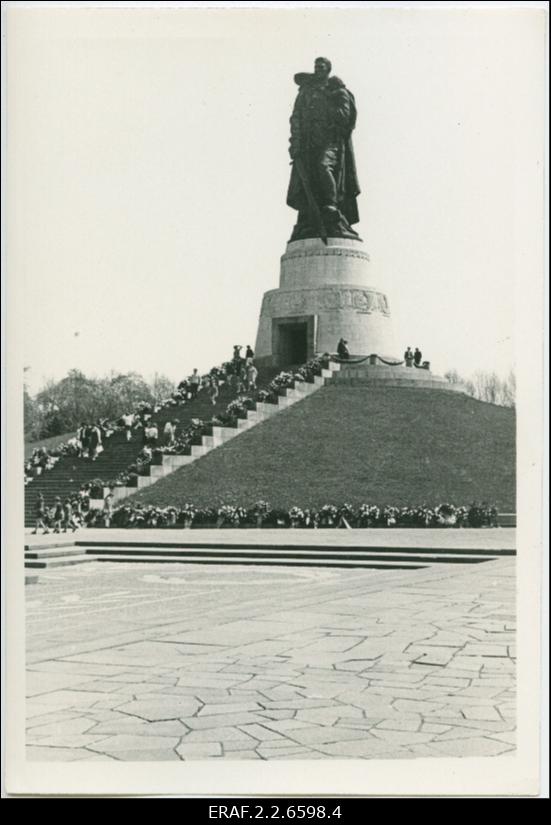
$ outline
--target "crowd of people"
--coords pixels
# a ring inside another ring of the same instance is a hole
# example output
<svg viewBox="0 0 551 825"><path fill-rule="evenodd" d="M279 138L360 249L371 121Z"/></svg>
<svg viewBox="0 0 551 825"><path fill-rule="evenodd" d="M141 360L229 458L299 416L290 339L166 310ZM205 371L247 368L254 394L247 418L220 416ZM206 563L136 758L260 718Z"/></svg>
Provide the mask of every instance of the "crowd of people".
<svg viewBox="0 0 551 825"><path fill-rule="evenodd" d="M84 422L80 424L74 436L64 442L60 442L51 448L43 446L34 449L30 458L25 461L24 468L24 477L25 485L29 484L33 479L52 469L62 456L71 456L81 459L89 459L94 462L104 449L103 444L115 431L117 426L114 422L110 422L106 419L101 419L96 422L88 424Z"/></svg>

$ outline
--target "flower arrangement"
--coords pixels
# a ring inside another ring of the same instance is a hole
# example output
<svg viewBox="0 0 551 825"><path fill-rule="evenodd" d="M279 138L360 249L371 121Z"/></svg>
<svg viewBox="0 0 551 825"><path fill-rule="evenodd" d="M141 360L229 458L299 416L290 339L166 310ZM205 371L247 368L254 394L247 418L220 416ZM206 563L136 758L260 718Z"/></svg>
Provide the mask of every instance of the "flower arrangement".
<svg viewBox="0 0 551 825"><path fill-rule="evenodd" d="M187 503L181 508L178 519L183 521L186 527L191 527L192 524L197 514L197 510L194 505Z"/></svg>
<svg viewBox="0 0 551 825"><path fill-rule="evenodd" d="M358 511L358 522L360 527L371 527L375 526L379 523L381 515L379 506L374 505L362 504Z"/></svg>
<svg viewBox="0 0 551 825"><path fill-rule="evenodd" d="M334 526L335 522L337 518L338 511L337 507L333 505L327 504L322 507L319 513L319 520L320 526L325 527L329 527Z"/></svg>
<svg viewBox="0 0 551 825"><path fill-rule="evenodd" d="M265 500L259 500L249 509L231 504L223 504L215 508L199 508L188 502L179 508L125 503L113 511L113 526L127 527L176 526L181 525L198 527L207 526L221 526L239 527L250 522L260 515L265 523L275 527L314 528L319 526L337 528L343 515L348 523L361 528L376 527L413 527L434 528L451 526L455 528L472 526L481 527L498 527L496 506L472 504L470 508L446 504L431 508L426 505L400 508L389 506L381 508L376 505L363 504L357 509L346 503L340 506L326 505L318 510L301 508L294 506L287 510L274 509ZM447 524L436 514L443 511L449 517L449 509L454 509L455 523Z"/></svg>
<svg viewBox="0 0 551 825"><path fill-rule="evenodd" d="M355 513L354 509L352 505L348 503L345 503L339 507L337 512L338 524L340 526L345 526L350 527L355 519Z"/></svg>
<svg viewBox="0 0 551 825"><path fill-rule="evenodd" d="M443 503L436 508L435 513L437 519L440 524L444 526L453 526L456 522L456 508L452 505L448 503Z"/></svg>
<svg viewBox="0 0 551 825"><path fill-rule="evenodd" d="M383 511L383 518L385 522L387 527L391 527L396 526L398 518L399 512L398 508L390 506L386 506Z"/></svg>
<svg viewBox="0 0 551 825"><path fill-rule="evenodd" d="M298 527L304 524L305 516L303 510L298 507L294 506L288 511L288 515L291 527Z"/></svg>

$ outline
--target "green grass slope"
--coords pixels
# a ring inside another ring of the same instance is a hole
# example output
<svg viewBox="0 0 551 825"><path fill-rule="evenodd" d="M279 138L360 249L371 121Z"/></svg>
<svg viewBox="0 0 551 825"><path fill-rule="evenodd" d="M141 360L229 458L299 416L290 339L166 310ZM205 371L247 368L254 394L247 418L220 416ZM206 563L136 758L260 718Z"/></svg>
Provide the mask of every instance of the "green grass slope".
<svg viewBox="0 0 551 825"><path fill-rule="evenodd" d="M266 499L275 507L318 507L326 503L433 504L448 500L459 505L482 499L496 504L501 511L515 511L515 413L510 409L480 402L465 395L434 390L330 385L236 438L132 497L132 501L165 506L189 502L202 507L223 502L248 506L260 499Z"/></svg>

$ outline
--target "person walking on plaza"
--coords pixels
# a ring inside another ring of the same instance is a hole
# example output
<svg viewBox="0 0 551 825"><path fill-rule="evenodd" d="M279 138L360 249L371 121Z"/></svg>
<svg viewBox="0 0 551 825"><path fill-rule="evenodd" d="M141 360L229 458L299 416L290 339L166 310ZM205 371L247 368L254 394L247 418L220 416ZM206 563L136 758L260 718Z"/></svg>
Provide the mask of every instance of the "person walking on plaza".
<svg viewBox="0 0 551 825"><path fill-rule="evenodd" d="M43 529L43 534L47 534L50 532L45 521L46 515L46 511L44 499L43 494L39 492L35 507L35 528L32 534L36 535L39 527Z"/></svg>
<svg viewBox="0 0 551 825"><path fill-rule="evenodd" d="M420 367L422 358L422 353L418 347L416 347L414 353L414 363L416 367Z"/></svg>
<svg viewBox="0 0 551 825"><path fill-rule="evenodd" d="M53 521L54 533L60 533L62 525L64 521L64 509L62 504L61 497L57 496L55 500L53 516Z"/></svg>
<svg viewBox="0 0 551 825"><path fill-rule="evenodd" d="M66 498L63 509L63 532L66 533L68 527L71 527L72 531L75 532L78 526L75 520L73 511L73 507L70 498Z"/></svg>
<svg viewBox="0 0 551 825"><path fill-rule="evenodd" d="M404 359L406 367L412 367L414 359L414 355L411 350L411 347L408 346L404 354Z"/></svg>

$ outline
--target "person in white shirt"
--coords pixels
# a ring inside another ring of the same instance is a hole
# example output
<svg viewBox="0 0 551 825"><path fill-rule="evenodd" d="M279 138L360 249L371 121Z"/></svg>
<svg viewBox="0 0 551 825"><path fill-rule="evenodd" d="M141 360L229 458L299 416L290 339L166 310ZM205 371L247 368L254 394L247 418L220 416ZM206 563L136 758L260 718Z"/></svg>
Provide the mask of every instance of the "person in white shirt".
<svg viewBox="0 0 551 825"><path fill-rule="evenodd" d="M134 422L134 415L129 413L123 415L121 419L126 433L126 440L129 441L132 439L132 429Z"/></svg>
<svg viewBox="0 0 551 825"><path fill-rule="evenodd" d="M158 430L157 426L153 423L148 423L145 429L145 435L146 443L153 448L157 445L158 437Z"/></svg>

